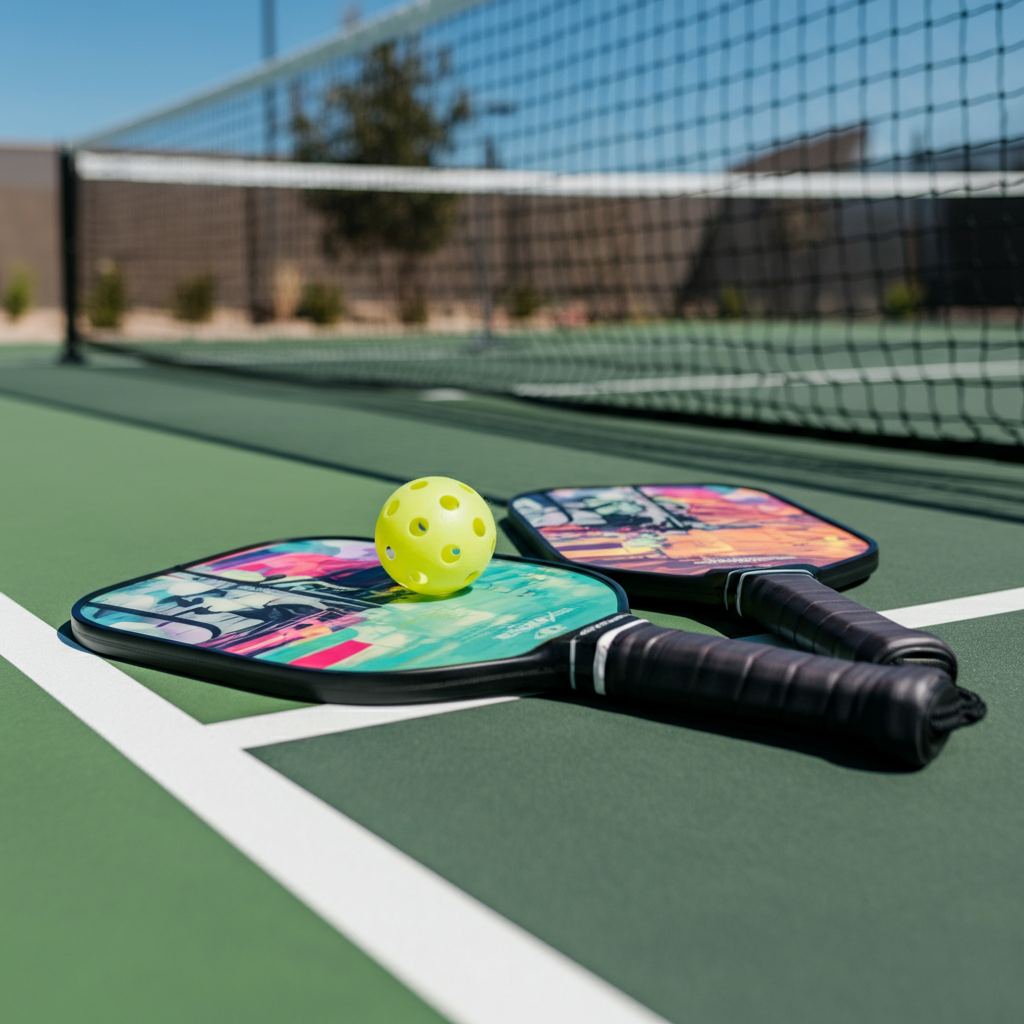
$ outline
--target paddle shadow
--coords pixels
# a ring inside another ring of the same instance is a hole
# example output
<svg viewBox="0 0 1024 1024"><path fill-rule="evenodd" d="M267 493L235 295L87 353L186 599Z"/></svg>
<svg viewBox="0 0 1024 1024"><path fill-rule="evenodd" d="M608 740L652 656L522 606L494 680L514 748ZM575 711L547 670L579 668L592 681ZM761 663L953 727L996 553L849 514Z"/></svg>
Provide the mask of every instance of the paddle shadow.
<svg viewBox="0 0 1024 1024"><path fill-rule="evenodd" d="M828 762L842 768L878 774L912 774L921 770L921 766L911 765L850 738L782 727L753 720L735 718L708 712L616 698L603 698L599 701L568 693L539 694L540 699L577 705L608 714L621 715L787 750Z"/></svg>

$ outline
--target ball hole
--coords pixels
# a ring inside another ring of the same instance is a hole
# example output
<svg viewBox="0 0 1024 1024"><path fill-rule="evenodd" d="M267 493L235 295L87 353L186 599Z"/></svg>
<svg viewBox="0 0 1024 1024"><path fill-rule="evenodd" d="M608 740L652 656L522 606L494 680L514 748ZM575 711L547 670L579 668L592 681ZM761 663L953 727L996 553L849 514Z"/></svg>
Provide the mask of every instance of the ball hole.
<svg viewBox="0 0 1024 1024"><path fill-rule="evenodd" d="M396 556L395 552L392 547L388 546L385 549L385 554L389 560L394 560Z"/></svg>
<svg viewBox="0 0 1024 1024"><path fill-rule="evenodd" d="M480 575L479 571L474 571L467 576L465 581L464 586L470 584Z"/></svg>
<svg viewBox="0 0 1024 1024"><path fill-rule="evenodd" d="M492 541L490 551L491 556L493 556L495 549L496 543L496 539L495 537Z"/></svg>
<svg viewBox="0 0 1024 1024"><path fill-rule="evenodd" d="M424 573L417 571L410 572L410 580L417 585L425 585L428 581L428 577Z"/></svg>
<svg viewBox="0 0 1024 1024"><path fill-rule="evenodd" d="M461 554L461 549L455 545L447 545L441 552L441 558L447 563L453 563L457 561Z"/></svg>
<svg viewBox="0 0 1024 1024"><path fill-rule="evenodd" d="M475 494L475 491L470 487L461 482L459 485L462 489L471 494Z"/></svg>
<svg viewBox="0 0 1024 1024"><path fill-rule="evenodd" d="M385 514L388 516L392 516L398 509L400 504L397 499L389 503Z"/></svg>
<svg viewBox="0 0 1024 1024"><path fill-rule="evenodd" d="M425 478L414 482L409 485L411 489L420 489L427 486L428 482Z"/></svg>
<svg viewBox="0 0 1024 1024"><path fill-rule="evenodd" d="M486 527L482 519L478 517L473 520L473 527L474 533L479 537L483 537L486 532Z"/></svg>
<svg viewBox="0 0 1024 1024"><path fill-rule="evenodd" d="M440 498L440 503L443 508L450 511L453 511L459 508L459 501L453 496L449 495L445 495Z"/></svg>
<svg viewBox="0 0 1024 1024"><path fill-rule="evenodd" d="M418 537L424 535L428 532L429 526L428 521L422 518L417 518L410 523L409 528L411 534Z"/></svg>

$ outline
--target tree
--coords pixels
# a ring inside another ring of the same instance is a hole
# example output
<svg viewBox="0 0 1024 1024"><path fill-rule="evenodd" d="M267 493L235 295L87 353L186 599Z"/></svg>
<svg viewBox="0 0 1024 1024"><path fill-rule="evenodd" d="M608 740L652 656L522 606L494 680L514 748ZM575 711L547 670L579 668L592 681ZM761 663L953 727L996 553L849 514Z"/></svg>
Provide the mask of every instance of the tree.
<svg viewBox="0 0 1024 1024"><path fill-rule="evenodd" d="M403 46L391 41L373 48L365 57L358 77L354 81L335 84L326 91L319 114L311 120L298 108L293 116L296 160L415 167L432 166L440 154L452 148L455 127L471 117L468 94L460 91L438 110L431 99L429 90L451 74L447 55L443 50L433 62L423 56L414 41ZM438 250L448 237L458 212L458 197L450 195L388 192L312 192L308 201L325 216L323 244L326 254L335 257L342 242L364 250L385 248L401 254L398 265L398 300L402 313L424 303L414 286L419 256Z"/></svg>

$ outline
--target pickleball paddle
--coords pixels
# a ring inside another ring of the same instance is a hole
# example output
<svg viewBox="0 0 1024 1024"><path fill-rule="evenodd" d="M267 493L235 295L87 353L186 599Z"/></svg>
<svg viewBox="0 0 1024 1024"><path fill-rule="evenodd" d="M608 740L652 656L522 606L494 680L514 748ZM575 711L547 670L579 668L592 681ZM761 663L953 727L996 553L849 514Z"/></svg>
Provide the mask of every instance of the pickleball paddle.
<svg viewBox="0 0 1024 1024"><path fill-rule="evenodd" d="M907 629L839 593L835 590L866 579L878 565L878 547L871 538L769 492L731 485L691 484L562 488L517 495L509 504L509 520L524 549L543 558L592 568L619 582L631 597L655 597L714 606L753 620L795 646L828 656L884 664L923 664L943 668L955 681L958 665L952 649L929 632Z"/></svg>
<svg viewBox="0 0 1024 1024"><path fill-rule="evenodd" d="M980 699L955 685L945 672L933 666L888 667L843 661L780 648L661 628L630 614L623 589L592 570L497 555L470 587L444 598L419 595L394 583L380 566L372 541L355 538L305 538L264 544L189 563L97 591L75 603L72 618L73 635L84 646L100 654L258 692L300 700L366 704L411 703L563 689L589 695L646 699L856 737L913 764L925 764L939 752L951 731L985 713Z"/></svg>

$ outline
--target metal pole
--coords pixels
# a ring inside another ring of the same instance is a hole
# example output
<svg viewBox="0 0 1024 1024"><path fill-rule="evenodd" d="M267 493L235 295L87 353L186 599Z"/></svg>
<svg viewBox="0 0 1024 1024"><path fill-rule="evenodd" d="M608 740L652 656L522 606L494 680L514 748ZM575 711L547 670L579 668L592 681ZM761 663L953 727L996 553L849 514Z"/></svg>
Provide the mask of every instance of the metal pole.
<svg viewBox="0 0 1024 1024"><path fill-rule="evenodd" d="M65 316L65 338L59 362L63 364L84 364L81 341L77 326L78 302L78 257L77 176L75 166L74 153L69 149L60 150L59 164L63 303Z"/></svg>
<svg viewBox="0 0 1024 1024"><path fill-rule="evenodd" d="M477 285L483 323L483 332L477 343L481 347L489 347L493 342L493 295L488 266L491 244L491 227L490 220L493 215L493 197L481 195L473 196L472 207L476 224L474 229L473 246ZM486 137L485 142L484 167L493 170L499 166L496 143L492 137Z"/></svg>
<svg viewBox="0 0 1024 1024"><path fill-rule="evenodd" d="M471 207L476 223L473 230L473 251L478 293L483 323L483 331L475 346L478 350L489 347L494 343L493 324L493 300L491 276L488 272L488 262L491 257L492 229L491 221L495 214L494 196L473 196ZM495 169L501 167L497 143L493 135L484 138L484 168ZM484 116L506 116L514 114L517 109L516 104L500 101L487 103L483 110Z"/></svg>
<svg viewBox="0 0 1024 1024"><path fill-rule="evenodd" d="M275 157L277 148L276 85L268 85L264 90L264 107L265 129L264 149L267 157ZM276 20L274 0L262 0L262 57L265 62L271 62L276 56Z"/></svg>
<svg viewBox="0 0 1024 1024"><path fill-rule="evenodd" d="M265 284L269 291L268 301L261 303L257 298L255 319L273 319L275 314L274 304L276 249L276 191L271 187L265 193L263 206L265 215L263 261ZM277 157L277 130L276 85L270 84L263 91L264 117L264 153L269 160ZM272 61L276 55L276 13L274 0L262 0L262 56L265 62Z"/></svg>

